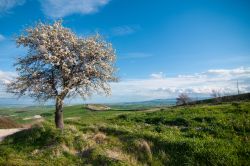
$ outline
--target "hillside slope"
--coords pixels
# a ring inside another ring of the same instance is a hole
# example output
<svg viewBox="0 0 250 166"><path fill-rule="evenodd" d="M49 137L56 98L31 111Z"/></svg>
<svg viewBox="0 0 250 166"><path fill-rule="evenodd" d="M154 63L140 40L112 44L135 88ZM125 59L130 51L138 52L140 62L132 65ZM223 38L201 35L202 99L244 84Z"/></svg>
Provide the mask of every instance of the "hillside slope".
<svg viewBox="0 0 250 166"><path fill-rule="evenodd" d="M54 128L53 120L53 116L48 114L46 120L43 124L15 134L4 140L0 145L0 165L84 165L88 164L95 165L198 165L250 165L250 101L245 101L215 105L202 105L171 108L166 107L154 112L140 111L116 111L112 110L106 111L96 112L84 110L81 106L74 106L65 108L65 130L62 132Z"/></svg>
<svg viewBox="0 0 250 166"><path fill-rule="evenodd" d="M208 104L215 103L230 102L245 101L246 101L250 100L250 93L243 93L245 94L241 94L233 95L225 96L214 98L207 99L201 100L190 102L190 104Z"/></svg>

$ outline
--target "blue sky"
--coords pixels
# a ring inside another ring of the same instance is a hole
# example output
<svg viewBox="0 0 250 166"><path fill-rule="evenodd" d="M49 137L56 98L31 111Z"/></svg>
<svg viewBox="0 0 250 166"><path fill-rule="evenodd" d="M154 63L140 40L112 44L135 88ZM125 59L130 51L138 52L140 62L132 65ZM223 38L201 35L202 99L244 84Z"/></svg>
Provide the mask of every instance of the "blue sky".
<svg viewBox="0 0 250 166"><path fill-rule="evenodd" d="M121 79L121 83L111 84L114 92L110 98L95 96L90 101L124 101L145 100L149 99L175 97L178 93L185 92L194 95L208 95L211 89L218 89L222 91L234 92L235 84L235 80L239 79L242 91L249 91L250 69L250 1L246 0L156 0L74 0L70 1L66 0L0 0L0 81L5 82L9 79L11 75L15 75L15 70L12 66L15 57L25 54L25 50L15 48L14 36L18 35L25 27L34 25L36 21L52 22L58 19L63 19L63 25L70 28L79 35L91 35L98 32L105 36L108 41L112 42L117 52L117 67L120 69L118 74ZM3 92L1 96L5 96Z"/></svg>

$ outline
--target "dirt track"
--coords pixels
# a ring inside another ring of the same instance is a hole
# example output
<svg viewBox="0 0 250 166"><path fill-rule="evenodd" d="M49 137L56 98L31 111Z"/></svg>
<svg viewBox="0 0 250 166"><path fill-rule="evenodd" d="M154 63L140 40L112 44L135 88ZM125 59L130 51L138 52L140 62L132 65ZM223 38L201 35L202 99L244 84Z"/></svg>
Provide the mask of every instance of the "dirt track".
<svg viewBox="0 0 250 166"><path fill-rule="evenodd" d="M6 137L15 133L26 129L27 128L15 128L11 129L0 129L0 141L1 141Z"/></svg>

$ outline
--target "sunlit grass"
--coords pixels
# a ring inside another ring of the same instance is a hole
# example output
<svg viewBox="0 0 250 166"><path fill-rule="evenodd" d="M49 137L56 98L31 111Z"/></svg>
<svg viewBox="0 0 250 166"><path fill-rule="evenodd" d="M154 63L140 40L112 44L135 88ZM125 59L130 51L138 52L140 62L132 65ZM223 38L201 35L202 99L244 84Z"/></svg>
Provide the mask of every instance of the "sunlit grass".
<svg viewBox="0 0 250 166"><path fill-rule="evenodd" d="M94 112L84 109L81 105L65 107L64 111L65 125L64 131L55 129L53 122L53 109L49 109L45 111L41 111L45 116L46 121L41 125L11 136L1 143L0 150L0 164L5 165L13 165L17 164L22 165L38 165L42 164L51 165L80 165L84 164L101 165L204 165L249 165L250 143L249 144L250 130L250 102L240 102L236 103L228 103L217 105L201 105L181 107L166 107L153 112L114 110ZM18 113L27 116L31 116L28 112Z"/></svg>

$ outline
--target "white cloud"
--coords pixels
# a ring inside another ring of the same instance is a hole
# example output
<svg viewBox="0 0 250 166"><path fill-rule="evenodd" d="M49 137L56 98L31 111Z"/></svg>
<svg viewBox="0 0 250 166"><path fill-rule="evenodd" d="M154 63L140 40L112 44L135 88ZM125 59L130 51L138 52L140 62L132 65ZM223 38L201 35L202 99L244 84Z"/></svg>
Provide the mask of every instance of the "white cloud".
<svg viewBox="0 0 250 166"><path fill-rule="evenodd" d="M111 84L112 90L112 96L108 97L103 96L95 95L90 99L86 102L114 102L135 101L139 101L156 99L163 98L175 98L181 93L188 93L190 96L195 97L210 96L212 90L218 90L222 93L227 94L237 94L237 79L239 82L240 93L250 92L250 76L249 72L250 68L239 67L241 68L230 69L210 70L206 71L208 72L197 73L190 75L181 75L173 77L167 77L163 72L151 74L149 78L142 79L138 79L122 80L120 82ZM11 79L16 75L12 72L6 72L0 71L0 81L7 83ZM234 73L230 75L225 75L220 72L210 72L213 71L226 71L226 73ZM4 95L0 93L0 96L6 96ZM83 100L77 99L79 102ZM73 100L76 101L76 99Z"/></svg>
<svg viewBox="0 0 250 166"><path fill-rule="evenodd" d="M138 101L155 99L162 98L175 98L178 94L183 93L187 93L194 97L206 96L210 96L212 90L218 90L222 93L227 94L237 94L237 79L239 82L240 93L246 92L250 92L250 76L249 72L250 68L239 67L241 68L230 69L210 70L206 72L201 73L197 73L190 75L181 75L174 77L167 77L163 72L150 74L150 78L144 79L125 80L117 83L113 83L112 86L113 94L109 101L118 100L122 100L129 101L138 100ZM226 71L226 73L232 73L224 75L224 72L213 72L216 71Z"/></svg>
<svg viewBox="0 0 250 166"><path fill-rule="evenodd" d="M10 82L10 80L12 80L15 76L16 78L16 73L15 72L11 72L1 71L0 69L0 83L5 84Z"/></svg>
<svg viewBox="0 0 250 166"><path fill-rule="evenodd" d="M48 16L54 18L61 18L69 15L78 13L83 14L89 14L94 13L98 11L100 7L104 6L109 3L110 0L40 0L42 7L43 12Z"/></svg>
<svg viewBox="0 0 250 166"><path fill-rule="evenodd" d="M12 79L16 77L16 73L12 72L1 71L0 69L0 98L7 98L11 96L11 95L6 93L6 84L10 82ZM0 103L1 105L1 101Z"/></svg>
<svg viewBox="0 0 250 166"><path fill-rule="evenodd" d="M98 11L100 7L104 6L109 3L110 0L40 0L40 1L44 14L52 18L61 18L69 15L78 13L83 14L89 14L94 13ZM26 1L27 0L0 0L0 14L8 12L13 8L17 6L23 5Z"/></svg>
<svg viewBox="0 0 250 166"><path fill-rule="evenodd" d="M151 78L156 79L164 79L165 78L165 74L162 72L158 72L160 73L153 73L149 76L151 76Z"/></svg>
<svg viewBox="0 0 250 166"><path fill-rule="evenodd" d="M2 41L6 38L4 36L0 34L0 41Z"/></svg>
<svg viewBox="0 0 250 166"><path fill-rule="evenodd" d="M239 67L241 68L231 69L233 70L226 69L222 69L208 70L209 71L205 73L209 74L222 75L227 76L231 76L236 74L237 75L241 75L250 74L250 68L249 68Z"/></svg>
<svg viewBox="0 0 250 166"><path fill-rule="evenodd" d="M126 26L121 26L115 27L111 29L111 35L116 36L122 36L132 34L136 32L139 28L139 26L132 26L124 25Z"/></svg>
<svg viewBox="0 0 250 166"><path fill-rule="evenodd" d="M17 6L23 5L25 2L25 0L0 0L0 13L8 12L8 11Z"/></svg>

